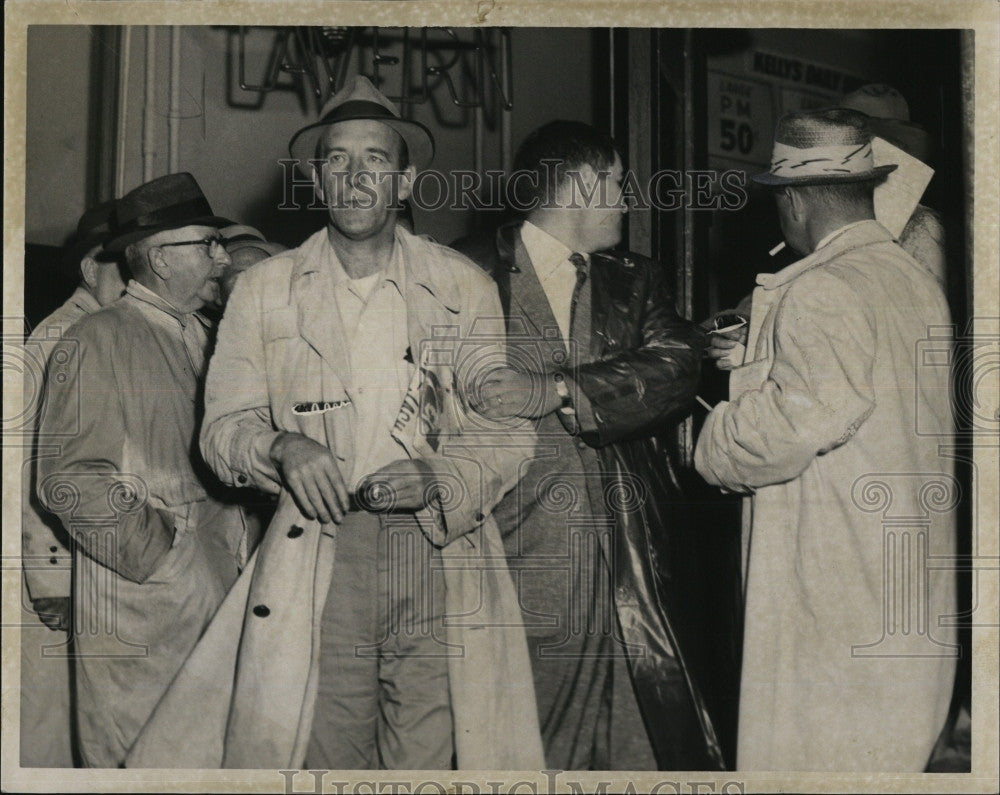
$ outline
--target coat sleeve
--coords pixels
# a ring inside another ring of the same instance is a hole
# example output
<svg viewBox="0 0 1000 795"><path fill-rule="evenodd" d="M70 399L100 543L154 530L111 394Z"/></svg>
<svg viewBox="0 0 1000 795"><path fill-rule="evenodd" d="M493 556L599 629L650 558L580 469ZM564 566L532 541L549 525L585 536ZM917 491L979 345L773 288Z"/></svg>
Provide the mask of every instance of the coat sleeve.
<svg viewBox="0 0 1000 795"><path fill-rule="evenodd" d="M108 354L111 342L92 324L79 331L76 339L64 339L56 346L51 359L66 362L58 376L46 380L46 408L41 419L40 438L60 442L60 455L39 459L37 493L42 506L58 516L66 530L88 556L127 579L141 584L152 574L173 543L176 518L170 511L155 507L141 495L143 486L126 473L123 460L126 433L113 359ZM102 529L111 529L114 543L106 543L104 533L92 533L97 518Z"/></svg>
<svg viewBox="0 0 1000 795"><path fill-rule="evenodd" d="M566 373L571 389L577 393L577 411L583 440L595 447L649 435L659 429L670 416L686 409L696 393L706 338L697 325L678 316L671 293L651 262L648 267L648 287L641 313L641 344L576 368L575 373Z"/></svg>
<svg viewBox="0 0 1000 795"><path fill-rule="evenodd" d="M205 413L200 436L200 444L204 460L225 484L240 487L252 485L264 492L275 494L280 491L280 477L268 454L278 433L271 419L263 342L261 308L255 284L246 273L238 282L228 301L225 313L219 325L215 350L209 365L205 390Z"/></svg>
<svg viewBox="0 0 1000 795"><path fill-rule="evenodd" d="M22 561L24 579L30 599L71 597L72 556L66 546L67 540L58 520L42 508L35 495L38 478L38 459L52 454L53 445L47 444L38 434L39 429L36 424L30 448L25 450L26 459L22 467L21 513ZM26 410L34 404L41 404L44 386L44 373L57 340L43 339L37 330L26 342L24 353L26 360L33 361L41 378L37 379L25 379L24 405Z"/></svg>
<svg viewBox="0 0 1000 795"><path fill-rule="evenodd" d="M455 404L460 413L461 428L443 438L438 454L423 457L439 479L447 496L440 502L440 519L429 532L433 544L444 545L481 526L503 496L515 486L520 478L522 465L532 457L537 439L530 421L516 420L514 424L488 420L470 409L466 398L478 378L494 366L506 363L505 323L496 287L489 279L477 278L472 281L472 297L464 316L472 320L462 328L464 339L456 342L456 386L459 392ZM472 321L477 324L474 335L470 334Z"/></svg>
<svg viewBox="0 0 1000 795"><path fill-rule="evenodd" d="M788 289L777 310L774 335L774 358L767 379L759 389L746 391L734 402L721 402L709 413L695 449L695 468L708 482L735 491L745 492L763 486L784 482L801 475L814 458L848 441L874 409L875 328L860 296L837 277L817 271L802 277Z"/></svg>

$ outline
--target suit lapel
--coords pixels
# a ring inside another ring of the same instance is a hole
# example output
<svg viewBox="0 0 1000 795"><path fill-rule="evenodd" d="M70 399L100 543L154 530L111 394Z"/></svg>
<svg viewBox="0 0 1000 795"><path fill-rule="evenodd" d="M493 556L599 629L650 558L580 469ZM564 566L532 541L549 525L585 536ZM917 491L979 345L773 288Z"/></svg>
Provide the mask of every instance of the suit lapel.
<svg viewBox="0 0 1000 795"><path fill-rule="evenodd" d="M508 344L517 346L518 342L541 346L542 364L545 371L567 364L568 353L550 304L519 234L513 239L515 262L518 270L510 273L510 295L511 303L508 327Z"/></svg>

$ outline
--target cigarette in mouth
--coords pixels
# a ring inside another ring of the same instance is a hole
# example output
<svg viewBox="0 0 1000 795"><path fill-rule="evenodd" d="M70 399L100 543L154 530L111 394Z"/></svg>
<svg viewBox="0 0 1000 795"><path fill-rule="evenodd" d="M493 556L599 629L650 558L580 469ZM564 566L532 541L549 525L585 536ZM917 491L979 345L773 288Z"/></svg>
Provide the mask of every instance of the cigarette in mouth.
<svg viewBox="0 0 1000 795"><path fill-rule="evenodd" d="M769 256L774 256L778 253L785 248L786 244L783 240L769 251Z"/></svg>

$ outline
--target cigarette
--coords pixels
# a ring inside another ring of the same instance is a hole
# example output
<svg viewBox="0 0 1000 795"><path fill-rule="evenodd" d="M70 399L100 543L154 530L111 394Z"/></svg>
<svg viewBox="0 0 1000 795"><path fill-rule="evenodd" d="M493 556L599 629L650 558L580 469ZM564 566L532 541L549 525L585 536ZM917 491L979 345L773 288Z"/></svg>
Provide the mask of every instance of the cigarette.
<svg viewBox="0 0 1000 795"><path fill-rule="evenodd" d="M700 396L696 395L696 399L700 404L702 406L708 411L712 411L712 407L704 400Z"/></svg>
<svg viewBox="0 0 1000 795"><path fill-rule="evenodd" d="M778 253L785 248L786 244L783 240L769 251L769 256L774 256Z"/></svg>

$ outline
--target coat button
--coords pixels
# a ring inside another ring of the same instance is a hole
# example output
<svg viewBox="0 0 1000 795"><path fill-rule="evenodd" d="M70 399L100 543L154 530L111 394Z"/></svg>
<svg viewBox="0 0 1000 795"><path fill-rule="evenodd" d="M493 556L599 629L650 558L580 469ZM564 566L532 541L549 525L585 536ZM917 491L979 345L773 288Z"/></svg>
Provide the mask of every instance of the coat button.
<svg viewBox="0 0 1000 795"><path fill-rule="evenodd" d="M303 534L304 530L301 526L296 525L292 525L287 534L288 538L298 538Z"/></svg>
<svg viewBox="0 0 1000 795"><path fill-rule="evenodd" d="M58 547L56 546L50 546L48 550L52 553L57 553L58 551Z"/></svg>
<svg viewBox="0 0 1000 795"><path fill-rule="evenodd" d="M483 513L479 512L475 514L475 521L476 523L480 523L484 522L486 517Z"/></svg>
<svg viewBox="0 0 1000 795"><path fill-rule="evenodd" d="M50 564L55 565L59 562L58 561L56 557L52 557L48 560Z"/></svg>
<svg viewBox="0 0 1000 795"><path fill-rule="evenodd" d="M248 477L244 474L239 474L236 479L240 485L245 485L248 481Z"/></svg>
<svg viewBox="0 0 1000 795"><path fill-rule="evenodd" d="M253 608L253 612L255 616L263 618L270 616L270 609L266 605L257 605Z"/></svg>

